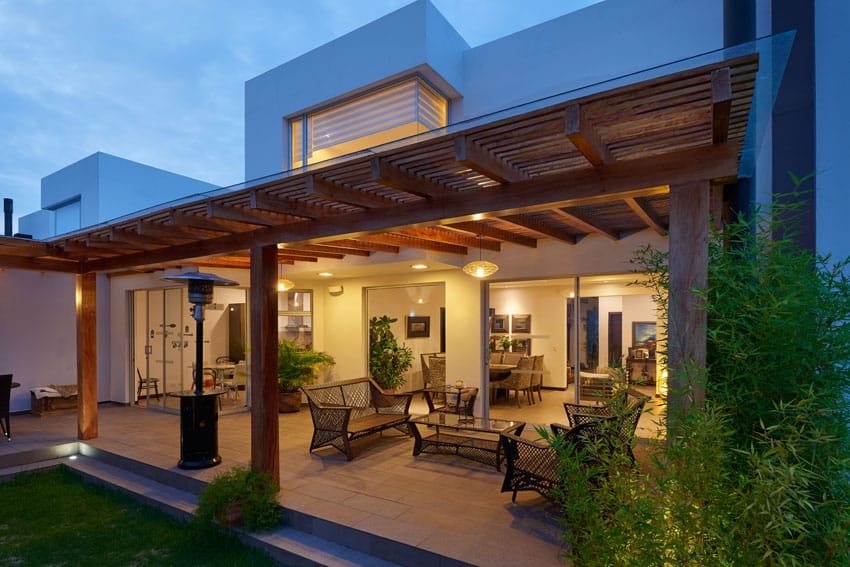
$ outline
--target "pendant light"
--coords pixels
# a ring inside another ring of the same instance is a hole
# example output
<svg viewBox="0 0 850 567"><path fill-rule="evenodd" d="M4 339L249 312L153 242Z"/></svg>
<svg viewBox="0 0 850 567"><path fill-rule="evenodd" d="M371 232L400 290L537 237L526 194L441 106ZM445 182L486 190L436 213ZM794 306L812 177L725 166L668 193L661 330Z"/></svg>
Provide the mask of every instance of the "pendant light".
<svg viewBox="0 0 850 567"><path fill-rule="evenodd" d="M482 250L481 243L482 235L478 235L479 247L479 259L475 261L470 262L463 266L462 270L467 274L479 278L483 278L493 274L494 273L499 270L499 266L494 263L482 259Z"/></svg>
<svg viewBox="0 0 850 567"><path fill-rule="evenodd" d="M277 287L278 292L282 292L287 291L295 287L295 283L288 279L284 277L283 269L283 265L279 263L278 268L279 276L278 280Z"/></svg>

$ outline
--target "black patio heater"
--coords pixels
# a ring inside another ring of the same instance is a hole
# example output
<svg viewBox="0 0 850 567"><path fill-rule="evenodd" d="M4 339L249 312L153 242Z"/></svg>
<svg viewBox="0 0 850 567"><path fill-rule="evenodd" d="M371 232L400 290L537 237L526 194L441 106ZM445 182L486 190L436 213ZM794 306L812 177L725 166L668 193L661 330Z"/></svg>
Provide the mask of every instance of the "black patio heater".
<svg viewBox="0 0 850 567"><path fill-rule="evenodd" d="M221 463L221 457L218 453L218 398L223 392L219 390L203 392L203 334L204 306L212 303L213 286L236 286L237 282L225 279L213 274L196 272L163 277L165 281L188 284L189 302L194 304L193 317L196 321L196 359L194 371L194 392L186 391L175 394L180 397L181 429L181 454L178 467L184 469L198 469L211 467Z"/></svg>

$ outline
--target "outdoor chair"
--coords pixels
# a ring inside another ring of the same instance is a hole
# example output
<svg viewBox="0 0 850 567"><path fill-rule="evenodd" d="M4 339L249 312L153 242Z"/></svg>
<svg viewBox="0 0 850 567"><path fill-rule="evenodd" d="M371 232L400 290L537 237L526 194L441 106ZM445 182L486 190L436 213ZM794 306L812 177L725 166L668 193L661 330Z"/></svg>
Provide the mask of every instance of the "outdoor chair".
<svg viewBox="0 0 850 567"><path fill-rule="evenodd" d="M510 376L503 380L490 383L491 391L506 390L509 400L511 391L515 391L516 395L517 407L520 407L519 392L525 392L529 406L534 403L531 389L532 371L532 363L531 359L527 357L522 357L517 364L517 368L512 370ZM492 395L490 399L495 399Z"/></svg>
<svg viewBox="0 0 850 567"><path fill-rule="evenodd" d="M473 416L475 402L479 389L476 387L465 387L460 389L456 388L447 388L446 395L446 400L445 411L453 413L463 414L469 417Z"/></svg>
<svg viewBox="0 0 850 567"><path fill-rule="evenodd" d="M4 374L0 376L0 427L7 441L11 441L10 416L10 398L12 378L13 374Z"/></svg>
<svg viewBox="0 0 850 567"><path fill-rule="evenodd" d="M517 436L514 428L500 434L500 440L506 462L505 475L501 492L513 492L512 501L516 501L517 492L523 490L534 490L553 502L557 501L554 489L562 482L558 471L559 459L556 449L543 440L535 441ZM563 437L563 442L573 447L574 451L585 451L583 463L587 466L598 464L590 454L591 446L604 441L602 422L596 421L572 428L557 424L551 424L552 433ZM581 490L583 486L575 488Z"/></svg>
<svg viewBox="0 0 850 567"><path fill-rule="evenodd" d="M537 355L532 357L532 370L531 389L532 395L536 391L539 399L542 403L542 391L544 371L544 355Z"/></svg>
<svg viewBox="0 0 850 567"><path fill-rule="evenodd" d="M445 357L436 356L432 356L428 358L427 366L428 370L424 385L427 388L442 389L446 384L446 361Z"/></svg>
<svg viewBox="0 0 850 567"><path fill-rule="evenodd" d="M649 398L636 390L630 388L619 391L606 405L584 405L564 403L565 410L570 427L575 427L602 419L609 418L618 419L615 431L618 438L631 462L635 464L635 458L631 446L638 422L643 412L644 407Z"/></svg>
<svg viewBox="0 0 850 567"><path fill-rule="evenodd" d="M153 397L159 398L159 393L158 388L159 378L150 377L144 378L138 368L137 369L138 383L136 399L136 403L138 404L143 390L145 390L145 396L149 398L150 396L150 389L153 388L155 392Z"/></svg>

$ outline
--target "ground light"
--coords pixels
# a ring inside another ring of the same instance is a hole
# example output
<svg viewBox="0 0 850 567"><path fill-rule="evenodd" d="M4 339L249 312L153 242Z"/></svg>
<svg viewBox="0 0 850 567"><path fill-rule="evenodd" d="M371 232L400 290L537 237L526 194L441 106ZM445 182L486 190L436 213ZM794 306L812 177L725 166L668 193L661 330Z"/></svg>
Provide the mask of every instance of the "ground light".
<svg viewBox="0 0 850 567"><path fill-rule="evenodd" d="M178 467L185 469L198 469L211 467L221 463L221 458L218 452L218 398L223 392L219 390L203 392L203 332L204 306L212 302L214 286L236 286L237 282L225 279L213 274L194 272L161 278L168 282L187 283L189 302L195 304L192 313L196 323L196 360L194 370L194 391L182 392L175 394L180 397L181 417L181 453Z"/></svg>

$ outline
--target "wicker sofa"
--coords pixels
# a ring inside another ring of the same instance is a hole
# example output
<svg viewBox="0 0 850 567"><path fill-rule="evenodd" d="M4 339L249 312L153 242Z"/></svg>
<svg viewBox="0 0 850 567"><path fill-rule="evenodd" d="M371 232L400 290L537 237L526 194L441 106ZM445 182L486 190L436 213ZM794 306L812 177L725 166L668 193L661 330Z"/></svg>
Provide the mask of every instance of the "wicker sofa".
<svg viewBox="0 0 850 567"><path fill-rule="evenodd" d="M407 424L412 394L387 394L371 378L365 377L315 385L302 386L302 390L307 398L314 427L310 451L330 445L342 452L350 460L354 457L350 444L353 440L394 427L406 435L410 435Z"/></svg>
<svg viewBox="0 0 850 567"><path fill-rule="evenodd" d="M77 386L75 384L65 385L52 385L42 387L32 388L30 392L31 402L31 414L39 416L76 410L78 402Z"/></svg>

